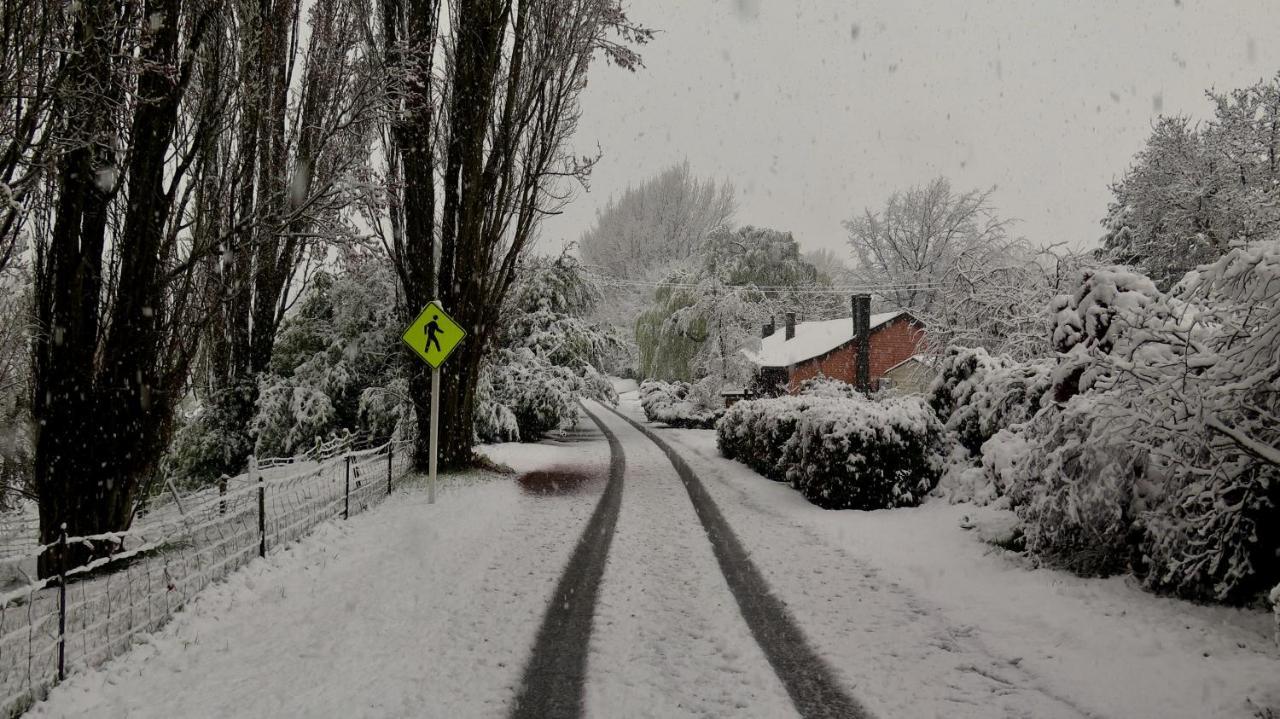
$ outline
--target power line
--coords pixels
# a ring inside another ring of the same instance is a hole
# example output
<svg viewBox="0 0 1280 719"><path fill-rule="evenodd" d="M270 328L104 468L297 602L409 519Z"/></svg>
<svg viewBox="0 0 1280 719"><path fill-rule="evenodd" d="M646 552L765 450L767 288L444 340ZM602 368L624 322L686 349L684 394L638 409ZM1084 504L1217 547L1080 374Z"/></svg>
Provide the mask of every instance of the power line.
<svg viewBox="0 0 1280 719"><path fill-rule="evenodd" d="M754 291L761 292L785 292L799 294L830 294L877 293L903 291L924 291L946 288L945 284L931 281L914 283L891 283L821 287L772 286L762 285L718 285L723 291L742 292ZM693 289L705 288L705 284L684 282L631 280L587 272L583 275L605 285L627 287Z"/></svg>

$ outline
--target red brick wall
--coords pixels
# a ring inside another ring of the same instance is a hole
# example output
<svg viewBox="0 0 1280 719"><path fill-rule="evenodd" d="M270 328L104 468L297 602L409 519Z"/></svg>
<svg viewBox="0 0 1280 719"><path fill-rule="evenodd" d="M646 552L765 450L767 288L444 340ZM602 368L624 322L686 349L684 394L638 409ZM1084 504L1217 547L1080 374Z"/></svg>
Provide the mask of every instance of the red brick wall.
<svg viewBox="0 0 1280 719"><path fill-rule="evenodd" d="M910 317L900 317L872 331L870 342L870 375L873 383L884 376L885 371L917 353L923 341L923 327ZM856 354L855 345L852 341L827 354L798 364L791 369L788 387L789 392L797 391L801 382L820 375L853 384L856 380Z"/></svg>

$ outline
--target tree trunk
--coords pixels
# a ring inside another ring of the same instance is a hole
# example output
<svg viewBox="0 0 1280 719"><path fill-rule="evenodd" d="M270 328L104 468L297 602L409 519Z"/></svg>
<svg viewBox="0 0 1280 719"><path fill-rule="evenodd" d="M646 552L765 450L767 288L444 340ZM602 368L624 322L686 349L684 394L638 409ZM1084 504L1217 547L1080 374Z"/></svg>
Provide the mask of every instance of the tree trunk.
<svg viewBox="0 0 1280 719"><path fill-rule="evenodd" d="M441 392L439 408L440 426L438 438L439 446L438 465L440 469L450 470L463 468L472 464L474 457L473 446L474 388L483 356L476 348L463 348L472 338L468 337L441 368ZM430 368L410 374L410 388L419 425L419 432L415 442L415 465L421 469L427 468L430 456L429 432L430 424Z"/></svg>
<svg viewBox="0 0 1280 719"><path fill-rule="evenodd" d="M55 543L64 530L71 536L127 530L138 498L151 480L172 430L173 412L191 356L190 351L168 358L161 330L166 309L162 246L174 199L164 188L166 163L188 74L176 67L181 11L180 0L150 0L145 4L136 104L130 126L127 203L121 232L114 238L118 262L113 302L106 303L101 283L107 209L115 194L116 176L110 144L122 106L123 89L113 41L127 34L127 27L114 16L115 3L105 0L83 3L77 24L74 80L65 97L64 122L73 144L60 161L57 216L38 287L38 317L45 328L35 346L35 415L42 425L36 445L36 478L42 544ZM65 558L55 550L41 555L37 569L42 577L110 551L104 543L71 545ZM198 44L203 23L196 23L192 43Z"/></svg>

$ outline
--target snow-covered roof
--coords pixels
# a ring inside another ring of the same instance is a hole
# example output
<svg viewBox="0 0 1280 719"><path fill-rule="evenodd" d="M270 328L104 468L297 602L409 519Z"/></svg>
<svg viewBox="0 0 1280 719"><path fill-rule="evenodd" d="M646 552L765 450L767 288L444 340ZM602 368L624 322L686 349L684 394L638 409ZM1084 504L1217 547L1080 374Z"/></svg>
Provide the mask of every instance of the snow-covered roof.
<svg viewBox="0 0 1280 719"><path fill-rule="evenodd" d="M786 341L784 328L780 327L769 337L762 339L759 352L745 352L751 360L762 367L787 367L802 361L823 355L854 339L852 317L831 320L796 323L794 337ZM905 310L871 315L869 326L872 331L905 314Z"/></svg>

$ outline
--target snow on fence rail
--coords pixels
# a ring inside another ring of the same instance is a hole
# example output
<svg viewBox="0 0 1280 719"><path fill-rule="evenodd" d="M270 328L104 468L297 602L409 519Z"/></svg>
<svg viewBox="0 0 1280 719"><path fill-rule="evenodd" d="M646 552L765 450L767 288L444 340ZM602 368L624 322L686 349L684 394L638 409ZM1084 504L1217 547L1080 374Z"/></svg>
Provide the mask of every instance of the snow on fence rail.
<svg viewBox="0 0 1280 719"><path fill-rule="evenodd" d="M0 556L0 563L25 575L28 583L0 593L0 711L11 718L22 712L69 672L98 665L128 649L137 634L156 630L200 590L251 560L305 535L320 522L361 512L387 496L408 471L411 455L404 443L389 443L368 450L350 451L321 463L299 463L297 472L263 471L252 464L249 472L210 488L178 496L141 514L129 531L82 537L63 537L52 545L36 546L22 556ZM81 566L63 568L59 576L34 580L34 564L43 552L76 543L115 545L111 554Z"/></svg>

